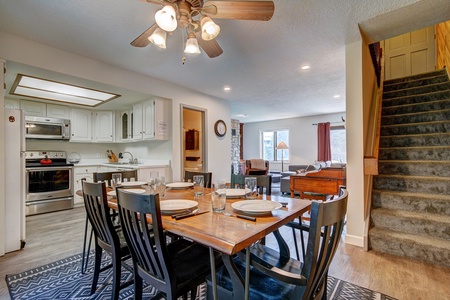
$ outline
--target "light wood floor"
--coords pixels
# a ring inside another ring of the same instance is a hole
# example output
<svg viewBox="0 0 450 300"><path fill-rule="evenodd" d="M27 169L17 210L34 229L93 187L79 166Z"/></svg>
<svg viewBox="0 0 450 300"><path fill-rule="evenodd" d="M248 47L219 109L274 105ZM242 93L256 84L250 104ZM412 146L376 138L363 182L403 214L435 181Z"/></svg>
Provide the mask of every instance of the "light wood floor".
<svg viewBox="0 0 450 300"><path fill-rule="evenodd" d="M423 299L450 299L450 269L380 254L372 252L366 252L359 248L341 243L331 266L329 274L335 277L364 287L384 293L399 299L412 299L416 300ZM0 258L0 299L10 299L4 278L6 274L18 273L82 252L82 245L85 215L84 208L74 208L76 209L47 214L27 217L27 243L24 249L13 253L9 253ZM282 228L282 233L292 248L292 254L294 255L291 232L289 228Z"/></svg>

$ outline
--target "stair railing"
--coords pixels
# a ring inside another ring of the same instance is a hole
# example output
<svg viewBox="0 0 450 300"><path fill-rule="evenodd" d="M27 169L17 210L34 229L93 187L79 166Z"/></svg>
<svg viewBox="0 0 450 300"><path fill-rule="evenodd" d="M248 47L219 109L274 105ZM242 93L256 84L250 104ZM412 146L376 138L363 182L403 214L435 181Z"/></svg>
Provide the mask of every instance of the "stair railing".
<svg viewBox="0 0 450 300"><path fill-rule="evenodd" d="M370 111L366 135L367 138L365 142L364 155L364 219L366 220L365 237L368 237L368 233L370 225L370 216L372 200L372 187L373 175L378 175L378 162L380 138L381 121L384 74L384 60L383 49L379 48L381 58L377 59L380 65L374 67L377 71L377 83L379 83L374 90L374 95L370 104ZM365 245L365 250L368 251L368 243L366 240Z"/></svg>

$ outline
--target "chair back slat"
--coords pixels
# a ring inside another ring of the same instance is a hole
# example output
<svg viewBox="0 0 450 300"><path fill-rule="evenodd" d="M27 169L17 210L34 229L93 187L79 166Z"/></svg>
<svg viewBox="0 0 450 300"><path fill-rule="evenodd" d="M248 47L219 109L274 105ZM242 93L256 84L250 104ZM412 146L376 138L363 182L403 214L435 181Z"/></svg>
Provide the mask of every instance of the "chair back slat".
<svg viewBox="0 0 450 300"><path fill-rule="evenodd" d="M204 187L207 188L211 188L212 180L212 172L199 172L189 171L185 171L185 177L184 177L186 182L190 180L192 183L193 181L193 176L198 175L203 175L204 177Z"/></svg>
<svg viewBox="0 0 450 300"><path fill-rule="evenodd" d="M165 291L172 285L175 280L174 275L174 270L169 258L169 254L167 249L165 236L162 225L159 198L159 194L144 195L127 192L126 189L118 188L116 193L118 202L119 214L125 238L130 247L131 254L138 267L146 272L151 278L146 277L156 288ZM151 225L147 220L151 216ZM148 275L142 274L144 277Z"/></svg>
<svg viewBox="0 0 450 300"><path fill-rule="evenodd" d="M342 233L344 227L347 208L348 193L344 190L341 196L333 200L325 202L321 202L313 201L311 205L311 220L304 267L302 268L301 275L308 278L308 285L296 288L304 291L303 299L320 299L326 288L326 279L329 267L337 249Z"/></svg>
<svg viewBox="0 0 450 300"><path fill-rule="evenodd" d="M82 185L83 197L88 218L94 231L95 236L99 239L99 243L106 247L104 249L111 252L112 245L120 246L119 238L115 230L111 219L110 210L107 203L106 190L105 182L99 183L95 183L87 182L83 180Z"/></svg>

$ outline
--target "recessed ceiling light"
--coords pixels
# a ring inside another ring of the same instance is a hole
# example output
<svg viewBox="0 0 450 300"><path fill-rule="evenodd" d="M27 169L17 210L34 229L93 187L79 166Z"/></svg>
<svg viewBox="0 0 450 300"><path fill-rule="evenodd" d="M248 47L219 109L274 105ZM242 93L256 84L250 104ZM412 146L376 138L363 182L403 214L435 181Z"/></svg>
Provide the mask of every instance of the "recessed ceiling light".
<svg viewBox="0 0 450 300"><path fill-rule="evenodd" d="M226 86L224 87L224 91L229 91L232 89L230 87Z"/></svg>
<svg viewBox="0 0 450 300"><path fill-rule="evenodd" d="M305 65L301 67L302 70L306 70L310 69L310 66L309 65Z"/></svg>
<svg viewBox="0 0 450 300"><path fill-rule="evenodd" d="M72 85L63 83L25 75L21 74L18 74L10 92L11 95L25 96L47 100L52 100L61 102L70 103L94 107L107 101L120 97L120 95Z"/></svg>
<svg viewBox="0 0 450 300"><path fill-rule="evenodd" d="M335 95L332 97L336 98L340 98L340 95Z"/></svg>

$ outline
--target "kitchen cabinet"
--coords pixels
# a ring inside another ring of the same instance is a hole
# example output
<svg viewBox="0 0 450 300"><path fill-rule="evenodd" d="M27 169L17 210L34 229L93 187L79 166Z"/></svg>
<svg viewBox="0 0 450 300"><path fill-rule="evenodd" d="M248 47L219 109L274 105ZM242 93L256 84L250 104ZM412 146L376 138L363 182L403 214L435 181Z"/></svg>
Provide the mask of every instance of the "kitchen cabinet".
<svg viewBox="0 0 450 300"><path fill-rule="evenodd" d="M71 123L71 137L70 142L92 142L92 114L90 110L79 109L71 108L71 118L70 116Z"/></svg>
<svg viewBox="0 0 450 300"><path fill-rule="evenodd" d="M98 171L98 170L97 166L86 166L82 167L74 167L74 192L79 191L77 190L82 190L82 182L81 182L83 178L86 178L86 181L93 182L93 173ZM83 197L78 195L75 192L74 199L74 203L75 205L84 203Z"/></svg>
<svg viewBox="0 0 450 300"><path fill-rule="evenodd" d="M155 98L155 100L149 100L133 105L132 124L132 139L136 141L139 140L168 140L168 118L169 114L167 101L162 99Z"/></svg>
<svg viewBox="0 0 450 300"><path fill-rule="evenodd" d="M114 142L114 115L112 111L96 111L92 114L94 114L94 128L95 128L94 132L93 141L98 142Z"/></svg>
<svg viewBox="0 0 450 300"><path fill-rule="evenodd" d="M49 104L41 102L36 101L20 100L20 108L24 111L26 115L32 116L45 117L63 119L70 119L70 110L69 106L60 105L54 104Z"/></svg>
<svg viewBox="0 0 450 300"><path fill-rule="evenodd" d="M133 128L132 123L132 114L133 114L132 110L124 110L126 111L121 111L119 116L118 129L116 136L117 137L116 141L119 142L129 142L132 138L132 132Z"/></svg>
<svg viewBox="0 0 450 300"><path fill-rule="evenodd" d="M25 115L41 117L47 117L47 108L46 103L34 101L22 100L20 102L20 108L24 111Z"/></svg>
<svg viewBox="0 0 450 300"><path fill-rule="evenodd" d="M70 119L70 107L68 106L51 104L47 104L46 107L46 116L49 117L61 119Z"/></svg>
<svg viewBox="0 0 450 300"><path fill-rule="evenodd" d="M4 99L4 106L5 108L16 109L20 109L20 105L19 100L9 99Z"/></svg>
<svg viewBox="0 0 450 300"><path fill-rule="evenodd" d="M151 172L158 172L159 174L159 176L164 176L167 183L172 181L172 178L169 178L169 172L168 167L149 167L147 168L143 167L138 169L138 177L139 181L147 181L149 180L151 176L150 175Z"/></svg>

